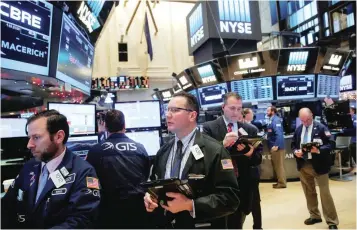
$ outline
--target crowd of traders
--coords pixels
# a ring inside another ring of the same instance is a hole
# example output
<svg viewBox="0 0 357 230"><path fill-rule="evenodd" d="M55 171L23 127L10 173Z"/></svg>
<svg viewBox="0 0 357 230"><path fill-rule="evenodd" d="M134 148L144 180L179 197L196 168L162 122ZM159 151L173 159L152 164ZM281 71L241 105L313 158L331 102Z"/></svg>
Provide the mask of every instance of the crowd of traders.
<svg viewBox="0 0 357 230"><path fill-rule="evenodd" d="M166 113L167 127L175 136L161 147L156 156L152 166L144 146L130 139L125 134L125 119L123 113L117 110L109 110L102 121L99 121L99 129L109 132L109 137L91 149L85 161L76 156L64 147L70 133L66 117L54 110L41 112L28 119L27 126L29 139L28 146L35 158L26 163L2 200L2 228L200 228L219 228L242 229L246 215L252 213L254 221L253 229L262 229L262 223L259 187L259 166L262 161L262 147L235 142L242 136L256 136L258 129L250 123L252 111L248 109L242 110L242 99L237 93L226 93L222 107L223 115L215 120L205 123L201 132L196 128L199 108L195 97L182 91L170 100ZM323 216L330 229L337 229L338 218L329 187L328 173L330 168L330 133L324 125L313 120L313 115L309 109L303 107L298 114L303 124L296 128L292 144L310 217L303 222L308 225L322 221L318 206L315 184L315 179L320 187ZM267 129L267 139L278 181L272 188L286 188L286 181L283 164L284 148L283 133L280 120L276 116L276 108L272 106L266 111L270 119ZM179 193L166 193L167 203L162 203L145 191L140 183L169 178L179 178L196 184L193 198ZM312 142L320 142L320 148L302 149L301 144Z"/></svg>

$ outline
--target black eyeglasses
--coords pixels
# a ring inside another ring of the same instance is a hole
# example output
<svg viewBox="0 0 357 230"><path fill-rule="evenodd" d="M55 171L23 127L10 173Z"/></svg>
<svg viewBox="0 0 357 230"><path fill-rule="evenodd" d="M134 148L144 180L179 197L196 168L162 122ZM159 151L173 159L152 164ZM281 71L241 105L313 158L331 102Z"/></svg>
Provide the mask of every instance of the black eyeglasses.
<svg viewBox="0 0 357 230"><path fill-rule="evenodd" d="M183 110L183 111L192 112L194 111L190 109L188 109L177 107L169 107L171 108L166 108L168 109L164 112L166 113L170 112L172 113L176 113Z"/></svg>

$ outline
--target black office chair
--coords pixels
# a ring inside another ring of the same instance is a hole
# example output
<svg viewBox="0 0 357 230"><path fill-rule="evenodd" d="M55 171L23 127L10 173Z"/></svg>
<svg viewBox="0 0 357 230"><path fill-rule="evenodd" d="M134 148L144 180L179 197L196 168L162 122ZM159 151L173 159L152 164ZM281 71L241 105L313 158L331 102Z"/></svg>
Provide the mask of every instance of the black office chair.
<svg viewBox="0 0 357 230"><path fill-rule="evenodd" d="M341 155L344 154L349 154L348 148L351 141L351 137L339 136L337 136L336 139L336 144L334 150L335 154L337 154L338 158L338 166L335 167L339 170L339 176L337 176L331 177L332 180L341 181L352 181L353 179L351 175L347 174L344 174L343 176L342 170L345 169L349 169L349 167L343 167L342 164L342 159Z"/></svg>

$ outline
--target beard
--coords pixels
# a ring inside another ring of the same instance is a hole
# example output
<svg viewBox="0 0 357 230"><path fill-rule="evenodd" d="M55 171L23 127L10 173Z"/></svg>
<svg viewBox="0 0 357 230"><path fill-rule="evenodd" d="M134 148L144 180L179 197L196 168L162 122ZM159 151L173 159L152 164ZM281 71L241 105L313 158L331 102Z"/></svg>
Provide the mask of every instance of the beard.
<svg viewBox="0 0 357 230"><path fill-rule="evenodd" d="M51 141L50 145L43 151L40 157L40 160L47 163L49 161L54 157L58 150L58 147Z"/></svg>

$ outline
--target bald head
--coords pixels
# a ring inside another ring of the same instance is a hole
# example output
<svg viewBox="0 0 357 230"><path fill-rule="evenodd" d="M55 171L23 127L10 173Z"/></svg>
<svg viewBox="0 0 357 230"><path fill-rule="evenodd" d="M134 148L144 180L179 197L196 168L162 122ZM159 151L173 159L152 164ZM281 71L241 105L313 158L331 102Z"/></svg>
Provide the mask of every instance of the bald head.
<svg viewBox="0 0 357 230"><path fill-rule="evenodd" d="M310 126L312 124L313 120L313 115L310 109L308 108L304 108L300 109L299 113L299 117L301 121L304 126Z"/></svg>

